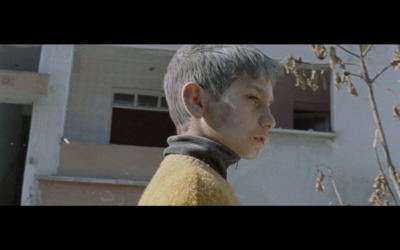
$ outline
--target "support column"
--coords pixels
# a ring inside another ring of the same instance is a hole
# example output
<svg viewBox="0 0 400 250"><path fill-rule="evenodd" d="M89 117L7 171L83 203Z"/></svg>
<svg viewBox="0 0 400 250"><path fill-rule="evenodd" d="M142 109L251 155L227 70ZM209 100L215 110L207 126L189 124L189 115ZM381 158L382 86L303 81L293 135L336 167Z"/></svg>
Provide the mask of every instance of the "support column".
<svg viewBox="0 0 400 250"><path fill-rule="evenodd" d="M36 176L41 175L56 175L59 164L60 145L63 134L69 93L70 79L73 62L73 55L74 45L43 45L42 47L39 68L39 73L49 74L49 83L48 96L37 100L33 104L33 109L30 134L24 177L21 205L38 205L38 184Z"/></svg>

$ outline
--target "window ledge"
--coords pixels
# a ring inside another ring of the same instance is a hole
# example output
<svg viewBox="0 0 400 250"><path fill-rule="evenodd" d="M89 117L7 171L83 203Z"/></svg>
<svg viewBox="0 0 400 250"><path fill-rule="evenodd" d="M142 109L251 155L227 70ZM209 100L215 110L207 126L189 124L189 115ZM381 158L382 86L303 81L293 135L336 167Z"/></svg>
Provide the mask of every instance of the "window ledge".
<svg viewBox="0 0 400 250"><path fill-rule="evenodd" d="M287 129L279 128L275 128L268 131L272 134L292 134L297 135L314 136L319 137L332 138L332 139L337 137L337 134L333 132L324 132L309 130L308 131L302 130Z"/></svg>
<svg viewBox="0 0 400 250"><path fill-rule="evenodd" d="M48 181L67 182L77 182L84 183L103 184L107 184L124 185L143 186L147 186L149 182L148 181L126 180L118 179L114 179L94 178L96 177L90 178L85 177L65 176L38 176L38 180Z"/></svg>

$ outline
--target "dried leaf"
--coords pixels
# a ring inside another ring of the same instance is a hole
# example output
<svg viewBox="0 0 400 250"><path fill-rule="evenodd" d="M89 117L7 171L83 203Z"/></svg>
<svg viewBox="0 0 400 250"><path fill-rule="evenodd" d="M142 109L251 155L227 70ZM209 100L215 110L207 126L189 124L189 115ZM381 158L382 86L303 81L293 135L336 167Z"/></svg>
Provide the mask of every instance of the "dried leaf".
<svg viewBox="0 0 400 250"><path fill-rule="evenodd" d="M400 53L398 51L394 51L394 61L400 61Z"/></svg>
<svg viewBox="0 0 400 250"><path fill-rule="evenodd" d="M340 68L345 69L345 66L342 60L338 57L336 57L336 63L340 65Z"/></svg>
<svg viewBox="0 0 400 250"><path fill-rule="evenodd" d="M310 46L313 50L315 54L318 59L323 60L326 58L327 54L326 48L322 45L317 44L315 45L316 44L311 44Z"/></svg>
<svg viewBox="0 0 400 250"><path fill-rule="evenodd" d="M323 172L319 169L317 167L317 172L318 172L320 176L316 179L316 192L320 192L323 193L324 188L325 188L322 183L323 179L324 181L324 176Z"/></svg>
<svg viewBox="0 0 400 250"><path fill-rule="evenodd" d="M313 69L311 74L310 81L310 85L311 89L315 92L319 89L318 81L318 77L317 72L315 69Z"/></svg>
<svg viewBox="0 0 400 250"><path fill-rule="evenodd" d="M378 192L373 192L370 197L368 201L368 203L372 204L377 205L379 206L381 203L381 199Z"/></svg>
<svg viewBox="0 0 400 250"><path fill-rule="evenodd" d="M306 71L302 71L302 74L298 74L299 82L301 89L305 90L307 86L307 76L305 72Z"/></svg>
<svg viewBox="0 0 400 250"><path fill-rule="evenodd" d="M320 72L321 77L322 79L322 83L324 90L327 90L328 89L327 84L327 82L324 74L324 70L322 69Z"/></svg>
<svg viewBox="0 0 400 250"><path fill-rule="evenodd" d="M392 62L391 61L391 66L392 66L394 70L396 70L400 68L400 53L398 51L394 51L394 58Z"/></svg>
<svg viewBox="0 0 400 250"><path fill-rule="evenodd" d="M333 69L335 68L336 58L336 49L334 47L330 47L330 68Z"/></svg>
<svg viewBox="0 0 400 250"><path fill-rule="evenodd" d="M395 118L400 120L400 105L397 105L393 106L394 119Z"/></svg>
<svg viewBox="0 0 400 250"><path fill-rule="evenodd" d="M338 72L335 72L334 79L334 84L335 88L337 91L341 90L340 84L342 81L340 77Z"/></svg>
<svg viewBox="0 0 400 250"><path fill-rule="evenodd" d="M373 191L368 202L375 205L379 206L382 205L382 202L381 195L384 196L388 195L387 194L386 189L388 185L388 184L383 173L381 171L376 177L374 181L373 187ZM389 205L389 204L386 200L383 204L383 205Z"/></svg>
<svg viewBox="0 0 400 250"><path fill-rule="evenodd" d="M344 74L343 81L346 82L347 82L348 87L348 91L351 95L356 96L358 96L358 94L354 86L351 81L350 77L349 72L345 71Z"/></svg>
<svg viewBox="0 0 400 250"><path fill-rule="evenodd" d="M400 185L400 175L397 171L395 174L395 175L398 182Z"/></svg>
<svg viewBox="0 0 400 250"><path fill-rule="evenodd" d="M336 64L340 65L340 68L345 69L345 66L343 62L340 58L336 56L336 51L335 47L331 47L330 50L330 68L333 69L334 69Z"/></svg>
<svg viewBox="0 0 400 250"><path fill-rule="evenodd" d="M290 74L291 72L291 70L290 65L289 67L286 63L284 66L284 67L287 74Z"/></svg>
<svg viewBox="0 0 400 250"><path fill-rule="evenodd" d="M353 84L349 81L348 84L348 91L351 95L356 96L358 96L358 93Z"/></svg>

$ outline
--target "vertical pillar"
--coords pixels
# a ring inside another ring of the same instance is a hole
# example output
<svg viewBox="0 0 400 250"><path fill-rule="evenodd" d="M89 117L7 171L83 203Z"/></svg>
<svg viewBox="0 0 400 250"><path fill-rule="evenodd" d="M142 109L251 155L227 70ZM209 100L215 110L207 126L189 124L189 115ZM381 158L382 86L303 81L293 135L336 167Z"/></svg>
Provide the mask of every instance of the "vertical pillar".
<svg viewBox="0 0 400 250"><path fill-rule="evenodd" d="M24 177L21 205L36 205L38 202L38 184L36 176L41 175L53 175L57 173L59 163L60 147L61 140L64 132L64 128L69 91L71 73L73 61L73 45L42 45L39 67L39 73L49 74L49 85L48 96L37 100L33 104L33 109L30 134Z"/></svg>

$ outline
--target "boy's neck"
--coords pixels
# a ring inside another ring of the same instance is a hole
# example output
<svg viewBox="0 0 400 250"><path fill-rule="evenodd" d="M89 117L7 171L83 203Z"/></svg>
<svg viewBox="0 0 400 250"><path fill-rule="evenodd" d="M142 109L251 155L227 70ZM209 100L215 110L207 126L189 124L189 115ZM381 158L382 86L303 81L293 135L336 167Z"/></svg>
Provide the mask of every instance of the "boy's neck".
<svg viewBox="0 0 400 250"><path fill-rule="evenodd" d="M167 156L169 154L179 154L191 156L204 162L216 171L226 180L227 174L227 168L231 165L238 162L240 158L237 154L219 143L201 136L187 135L170 136L167 141L169 145L164 151L164 156Z"/></svg>

